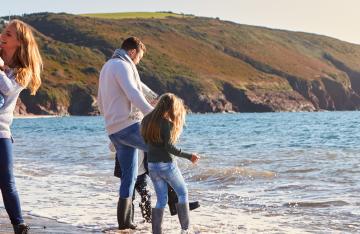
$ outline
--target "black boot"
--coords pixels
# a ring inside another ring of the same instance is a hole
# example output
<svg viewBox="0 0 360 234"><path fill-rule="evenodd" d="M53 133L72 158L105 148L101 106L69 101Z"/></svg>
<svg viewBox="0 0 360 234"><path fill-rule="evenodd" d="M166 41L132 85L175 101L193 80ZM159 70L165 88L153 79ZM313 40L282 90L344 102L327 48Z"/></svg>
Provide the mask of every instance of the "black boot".
<svg viewBox="0 0 360 234"><path fill-rule="evenodd" d="M190 211L196 209L200 207L200 203L197 201L193 202L189 202L189 209Z"/></svg>
<svg viewBox="0 0 360 234"><path fill-rule="evenodd" d="M185 204L178 204L180 203L176 204L176 208L178 212L178 216L181 227L181 228L183 231L187 231L189 228L190 219L189 218L189 207L187 203Z"/></svg>
<svg viewBox="0 0 360 234"><path fill-rule="evenodd" d="M175 192L172 188L172 187L168 185L168 204L170 212L171 215L173 216L177 214L176 205L177 202L178 204L178 198ZM198 201L194 201L196 202L189 202L189 209L192 210L196 209L200 207L200 205Z"/></svg>
<svg viewBox="0 0 360 234"><path fill-rule="evenodd" d="M152 233L155 234L162 234L162 226L164 210L163 208L153 208L152 211Z"/></svg>
<svg viewBox="0 0 360 234"><path fill-rule="evenodd" d="M135 224L134 220L134 216L135 208L134 204L132 202L131 207L132 205L131 209L132 207L131 212L131 218L130 222L133 224Z"/></svg>
<svg viewBox="0 0 360 234"><path fill-rule="evenodd" d="M14 225L13 224L14 234L28 234L28 232L30 228L29 226L23 223L22 224Z"/></svg>
<svg viewBox="0 0 360 234"><path fill-rule="evenodd" d="M136 229L136 225L132 222L132 212L133 214L132 207L132 199L131 197L129 198L119 198L117 209L117 215L118 223L119 227L118 228L119 230L130 229Z"/></svg>

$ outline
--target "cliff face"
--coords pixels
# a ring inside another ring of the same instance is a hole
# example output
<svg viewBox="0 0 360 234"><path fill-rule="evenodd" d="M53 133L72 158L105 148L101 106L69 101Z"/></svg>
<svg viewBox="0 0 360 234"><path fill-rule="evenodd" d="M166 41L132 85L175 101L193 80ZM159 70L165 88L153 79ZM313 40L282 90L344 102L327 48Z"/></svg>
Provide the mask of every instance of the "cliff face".
<svg viewBox="0 0 360 234"><path fill-rule="evenodd" d="M121 45L122 40L133 35L140 37L149 49L139 67L139 72L144 82L157 93L174 92L183 98L187 106L194 112L259 112L337 110L355 110L360 108L360 46L318 35L242 25L208 18L190 17L179 18L171 17L164 19L128 19L116 20L85 17L66 14L57 14L43 13L24 16L22 19L34 27L45 62L42 88L36 96L31 97L27 91L22 93L17 108L18 113L77 115L97 115L96 99L98 75L102 65L111 55L113 50Z"/></svg>

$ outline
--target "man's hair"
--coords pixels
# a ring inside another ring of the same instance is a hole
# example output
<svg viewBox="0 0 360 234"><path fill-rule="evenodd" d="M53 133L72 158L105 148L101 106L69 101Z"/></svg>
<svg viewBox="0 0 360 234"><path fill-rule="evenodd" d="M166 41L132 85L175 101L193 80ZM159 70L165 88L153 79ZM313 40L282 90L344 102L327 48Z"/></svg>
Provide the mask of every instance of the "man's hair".
<svg viewBox="0 0 360 234"><path fill-rule="evenodd" d="M146 48L144 44L141 42L139 38L135 37L130 37L123 41L123 42L121 46L121 49L125 49L123 50L128 51L134 49L138 52L140 51L140 49L144 51L142 52L146 52Z"/></svg>

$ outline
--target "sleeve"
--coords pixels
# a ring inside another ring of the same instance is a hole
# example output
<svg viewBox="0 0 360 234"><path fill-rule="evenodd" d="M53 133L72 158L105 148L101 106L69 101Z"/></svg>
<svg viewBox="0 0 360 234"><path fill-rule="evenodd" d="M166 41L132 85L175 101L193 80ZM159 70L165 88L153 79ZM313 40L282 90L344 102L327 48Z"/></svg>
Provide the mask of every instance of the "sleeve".
<svg viewBox="0 0 360 234"><path fill-rule="evenodd" d="M131 67L129 66L116 65L115 68L114 74L116 78L116 80L122 88L125 94L132 104L136 107L140 109L142 113L146 115L147 114L152 111L153 108L146 99L143 93L137 88L135 79L133 79L133 74Z"/></svg>
<svg viewBox="0 0 360 234"><path fill-rule="evenodd" d="M3 95L7 95L21 88L20 84L17 83L15 79L11 79L7 76L5 72L1 71L0 72L0 90Z"/></svg>
<svg viewBox="0 0 360 234"><path fill-rule="evenodd" d="M145 84L142 82L141 81L142 89L143 93L145 97L148 102L152 102L156 100L158 98L158 94L156 93L152 90Z"/></svg>
<svg viewBox="0 0 360 234"><path fill-rule="evenodd" d="M162 124L161 129L162 136L164 143L164 147L168 153L172 154L179 157L185 158L191 160L192 156L193 155L185 152L182 152L182 150L178 148L170 142L170 137L171 127L170 123L166 122L167 123Z"/></svg>

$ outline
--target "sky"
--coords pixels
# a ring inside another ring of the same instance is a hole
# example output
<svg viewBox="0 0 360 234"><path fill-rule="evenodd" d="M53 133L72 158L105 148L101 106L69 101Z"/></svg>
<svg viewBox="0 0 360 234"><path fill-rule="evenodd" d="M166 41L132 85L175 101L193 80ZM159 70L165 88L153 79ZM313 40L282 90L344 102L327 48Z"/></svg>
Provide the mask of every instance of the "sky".
<svg viewBox="0 0 360 234"><path fill-rule="evenodd" d="M128 0L126 1L120 0L18 0L13 0L0 5L0 16L39 12L64 12L77 14L84 13L127 12L139 12L172 11L178 13L193 14L197 16L218 17L223 20L229 20L237 23L262 26L273 28L297 31L309 32L333 37L360 45L360 28L358 24L360 21L360 0L220 0Z"/></svg>

